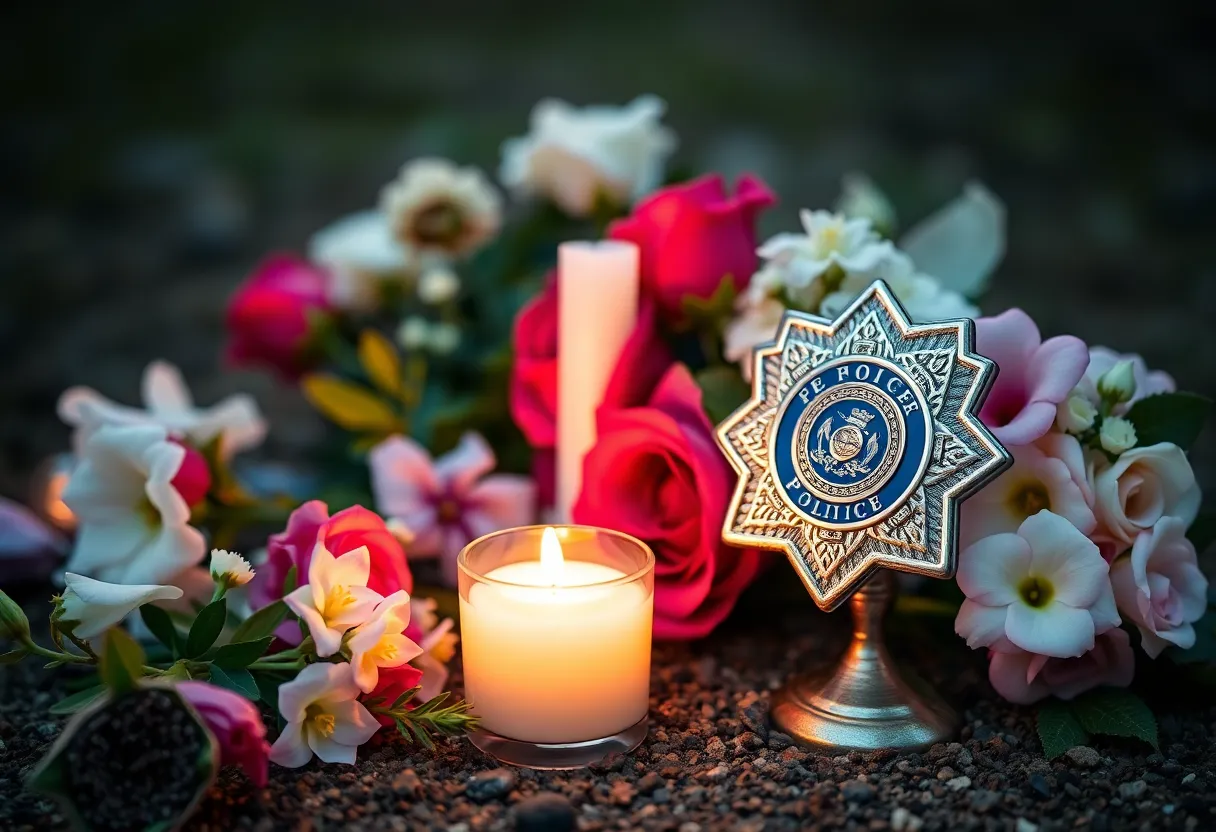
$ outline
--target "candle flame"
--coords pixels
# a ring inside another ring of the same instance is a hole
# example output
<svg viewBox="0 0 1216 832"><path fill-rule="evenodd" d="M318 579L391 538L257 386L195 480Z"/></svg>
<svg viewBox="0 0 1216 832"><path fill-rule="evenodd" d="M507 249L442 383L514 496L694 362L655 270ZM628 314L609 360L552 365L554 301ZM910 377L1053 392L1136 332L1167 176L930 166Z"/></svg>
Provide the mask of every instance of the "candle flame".
<svg viewBox="0 0 1216 832"><path fill-rule="evenodd" d="M542 535L540 558L542 571L551 585L556 586L561 585L564 568L564 557L556 530L552 527L547 527Z"/></svg>

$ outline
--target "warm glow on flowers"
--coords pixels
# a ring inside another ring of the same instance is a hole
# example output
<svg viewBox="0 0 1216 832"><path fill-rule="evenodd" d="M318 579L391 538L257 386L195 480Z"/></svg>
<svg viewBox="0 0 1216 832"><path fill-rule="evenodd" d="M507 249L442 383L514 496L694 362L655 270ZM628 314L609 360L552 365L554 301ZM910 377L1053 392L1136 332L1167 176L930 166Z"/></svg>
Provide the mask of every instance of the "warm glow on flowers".
<svg viewBox="0 0 1216 832"><path fill-rule="evenodd" d="M357 701L360 691L354 680L351 665L344 663L317 663L304 668L293 681L283 684L279 689L279 711L287 723L270 751L270 760L281 766L292 768L303 766L315 755L323 762L354 764L358 747L370 739L381 726L364 705Z"/></svg>
<svg viewBox="0 0 1216 832"><path fill-rule="evenodd" d="M75 623L70 629L79 638L90 639L117 624L143 604L181 598L184 592L176 586L117 584L100 581L70 572L64 574L65 588L58 603L62 608L61 621L66 630L69 621Z"/></svg>
<svg viewBox="0 0 1216 832"><path fill-rule="evenodd" d="M402 634L409 622L411 606L409 594L402 590L394 593L379 603L368 620L353 631L347 642L356 685L365 693L373 691L378 684L380 668L394 668L410 662L422 652L422 648Z"/></svg>
<svg viewBox="0 0 1216 832"><path fill-rule="evenodd" d="M319 541L312 554L308 572L308 582L288 594L284 599L288 607L297 614L313 639L319 656L327 657L339 652L345 632L368 620L377 604L383 600L382 596L367 587L370 570L370 553L365 545L336 557Z"/></svg>
<svg viewBox="0 0 1216 832"><path fill-rule="evenodd" d="M254 571L248 561L236 553L218 549L212 549L209 574L217 584L224 584L229 587L236 587L244 585L254 578Z"/></svg>

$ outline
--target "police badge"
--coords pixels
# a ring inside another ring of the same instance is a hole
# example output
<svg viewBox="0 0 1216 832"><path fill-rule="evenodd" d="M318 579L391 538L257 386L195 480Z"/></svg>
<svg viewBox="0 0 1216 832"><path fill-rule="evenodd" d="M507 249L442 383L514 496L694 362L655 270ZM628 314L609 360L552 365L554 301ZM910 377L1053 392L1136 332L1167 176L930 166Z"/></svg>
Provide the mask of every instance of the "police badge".
<svg viewBox="0 0 1216 832"><path fill-rule="evenodd" d="M853 593L857 637L840 670L825 679L795 679L775 695L772 716L782 730L810 744L860 748L926 745L947 735L954 718L930 695L917 695L895 673L881 641L881 614L891 599L890 577L866 582L880 567L940 578L953 577L956 563L959 502L1002 472L1012 460L975 415L995 377L996 366L974 352L974 324L969 319L913 326L885 284L877 280L834 322L795 312L786 313L774 344L757 348L753 355L753 396L718 428L718 440L740 477L725 519L723 537L727 543L785 551L818 606L832 610Z"/></svg>

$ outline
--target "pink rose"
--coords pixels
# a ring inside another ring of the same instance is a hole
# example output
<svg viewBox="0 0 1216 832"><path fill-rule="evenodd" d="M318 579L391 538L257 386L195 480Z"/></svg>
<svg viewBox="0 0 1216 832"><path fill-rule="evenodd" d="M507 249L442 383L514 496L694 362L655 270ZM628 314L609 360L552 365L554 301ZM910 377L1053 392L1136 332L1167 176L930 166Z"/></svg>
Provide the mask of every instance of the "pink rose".
<svg viewBox="0 0 1216 832"><path fill-rule="evenodd" d="M360 697L363 700L378 698L382 699L381 707L390 708L398 696L413 688L422 685L423 671L408 664L396 667L379 669L379 682L371 693ZM373 712L373 716L382 726L391 727L396 723L390 717ZM418 704L424 701L416 694L410 705Z"/></svg>
<svg viewBox="0 0 1216 832"><path fill-rule="evenodd" d="M993 652L990 657L989 679L997 693L1014 704L1031 704L1052 695L1065 700L1070 700L1087 691L1100 686L1126 687L1133 681L1135 661L1128 634L1116 627L1097 637L1093 648L1077 658L1052 658L1020 650L1012 652Z"/></svg>
<svg viewBox="0 0 1216 832"><path fill-rule="evenodd" d="M586 454L583 490L572 511L575 522L604 526L631 534L648 543L656 555L654 635L666 639L690 639L706 635L727 616L742 591L757 575L763 562L758 551L728 548L721 540L721 526L735 483L735 475L715 442L713 428L702 409L701 393L685 366L676 364L668 371L644 407L602 408L598 415L598 443Z"/></svg>
<svg viewBox="0 0 1216 832"><path fill-rule="evenodd" d="M760 211L776 202L776 198L762 181L752 176L741 176L734 195L729 195L721 175L708 175L689 182L660 189L639 203L631 216L612 223L608 230L608 237L633 242L639 246L643 290L655 299L664 318L670 321L680 321L684 315L684 300L688 297L704 299L713 295L725 277L730 277L739 291L746 287L756 269L756 220Z"/></svg>
<svg viewBox="0 0 1216 832"><path fill-rule="evenodd" d="M1186 650L1194 646L1196 635L1193 624L1206 613L1208 581L1198 566L1195 547L1186 537L1186 523L1174 516L1161 518L1152 529L1137 535L1129 556L1115 560L1111 567L1111 578L1118 609L1140 629L1144 652L1155 659L1170 644Z"/></svg>
<svg viewBox="0 0 1216 832"><path fill-rule="evenodd" d="M1011 309L998 316L981 318L976 321L977 351L995 362L1000 367L995 383L981 410L980 417L1000 442L1007 446L1027 445L1044 436L1054 424L1058 404L1064 401L1082 378L1089 363L1089 351L1081 340L1071 336L1059 336L1043 341L1033 320L1021 309Z"/></svg>
<svg viewBox="0 0 1216 832"><path fill-rule="evenodd" d="M242 769L253 784L259 788L266 787L270 746L266 739L266 730L256 705L238 694L205 682L197 681L185 681L176 684L176 690L192 705L216 739L220 749L220 763L224 766L233 765Z"/></svg>
<svg viewBox="0 0 1216 832"><path fill-rule="evenodd" d="M229 340L227 352L229 360L238 365L261 364L268 365L292 380L307 368L305 350L310 330L310 316L331 309L326 294L328 278L324 271L290 254L274 254L263 261L251 277L238 289L229 302L226 319Z"/></svg>
<svg viewBox="0 0 1216 832"><path fill-rule="evenodd" d="M205 499L212 485L212 477L207 461L199 451L179 440L171 437L168 441L183 448L185 453L181 464L170 483L189 507L194 507Z"/></svg>
<svg viewBox="0 0 1216 832"><path fill-rule="evenodd" d="M298 507L288 519L286 531L269 537L266 561L259 567L250 587L250 603L256 610L284 597L283 585L291 568L296 566L297 586L306 583L313 550L319 541L336 557L363 546L368 547L371 567L367 587L385 597L400 589L412 593L413 581L403 548L378 515L360 506L349 507L329 518L327 505L320 501L311 501ZM298 644L301 638L298 625L287 621L275 633L290 644Z"/></svg>

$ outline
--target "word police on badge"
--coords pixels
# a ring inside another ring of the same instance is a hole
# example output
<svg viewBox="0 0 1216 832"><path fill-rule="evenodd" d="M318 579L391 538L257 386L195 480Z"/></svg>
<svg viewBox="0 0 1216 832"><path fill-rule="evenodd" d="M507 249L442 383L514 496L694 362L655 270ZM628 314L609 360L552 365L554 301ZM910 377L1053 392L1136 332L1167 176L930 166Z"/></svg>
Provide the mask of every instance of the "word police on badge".
<svg viewBox="0 0 1216 832"><path fill-rule="evenodd" d="M752 397L718 428L718 440L740 477L725 520L723 537L728 543L784 551L821 609L833 609L854 593L855 640L840 667L824 678L795 677L774 697L773 718L784 731L808 744L860 748L930 745L953 731L953 715L935 696L918 694L898 676L882 642L881 618L892 597L890 576L869 580L881 567L948 579L956 568L959 503L1007 468L1012 460L976 416L995 375L997 367L974 352L974 325L969 319L913 326L884 283L876 281L834 322L791 311L784 318L775 343L754 350Z"/></svg>

